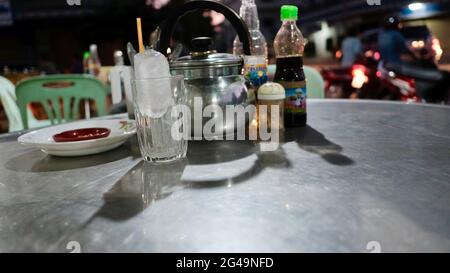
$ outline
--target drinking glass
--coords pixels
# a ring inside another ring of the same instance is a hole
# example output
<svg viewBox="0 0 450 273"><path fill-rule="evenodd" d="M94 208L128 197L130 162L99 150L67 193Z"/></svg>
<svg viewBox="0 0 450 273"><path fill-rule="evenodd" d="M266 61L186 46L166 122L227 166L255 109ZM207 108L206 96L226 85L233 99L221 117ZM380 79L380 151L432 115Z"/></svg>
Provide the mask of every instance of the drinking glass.
<svg viewBox="0 0 450 273"><path fill-rule="evenodd" d="M135 79L133 82L133 99L135 107L135 114L137 129L137 133L140 151L145 161L154 163L161 162L169 162L186 157L188 143L186 138L172 135L173 133L172 127L176 126L181 131L186 129L187 124L181 113L172 116L173 108L186 104L186 96L183 76L173 76L171 77L165 77L142 79Z"/></svg>

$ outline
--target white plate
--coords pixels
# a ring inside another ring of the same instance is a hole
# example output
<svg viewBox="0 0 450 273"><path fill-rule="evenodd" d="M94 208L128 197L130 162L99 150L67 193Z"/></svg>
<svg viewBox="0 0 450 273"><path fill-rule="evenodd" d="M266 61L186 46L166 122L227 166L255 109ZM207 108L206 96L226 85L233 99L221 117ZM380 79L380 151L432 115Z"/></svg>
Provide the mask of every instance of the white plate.
<svg viewBox="0 0 450 273"><path fill-rule="evenodd" d="M96 120L87 120L64 124L33 131L19 137L18 142L25 145L40 149L44 152L51 155L69 157L95 154L111 150L123 144L130 137L136 133L136 129L135 122L130 120L110 119L104 120L98 119ZM107 128L111 130L111 132L109 136L105 138L74 142L56 142L52 139L54 135L65 131L86 128L94 128L96 127Z"/></svg>

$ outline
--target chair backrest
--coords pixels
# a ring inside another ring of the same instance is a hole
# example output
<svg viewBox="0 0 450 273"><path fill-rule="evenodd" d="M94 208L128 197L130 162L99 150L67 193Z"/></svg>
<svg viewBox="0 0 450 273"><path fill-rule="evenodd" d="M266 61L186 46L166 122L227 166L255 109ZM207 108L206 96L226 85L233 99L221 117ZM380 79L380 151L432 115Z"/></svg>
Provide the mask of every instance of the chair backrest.
<svg viewBox="0 0 450 273"><path fill-rule="evenodd" d="M307 80L307 86L308 98L321 99L325 98L325 83L323 78L319 71L312 67L306 66L304 66L304 70L305 76Z"/></svg>
<svg viewBox="0 0 450 273"><path fill-rule="evenodd" d="M65 74L63 75L57 75L33 77L20 82L16 88L17 103L19 107L25 128L28 128L27 112L27 105L32 102L38 102L42 104L48 117L52 124L66 122L80 118L79 109L79 104L82 99L91 99L95 101L97 112L99 116L106 115L106 88L100 81L93 77L88 75L73 75ZM60 102L62 102L62 110Z"/></svg>
<svg viewBox="0 0 450 273"><path fill-rule="evenodd" d="M0 76L0 100L2 104L9 122L9 131L11 132L21 130L23 129L23 125L21 116L20 111L16 103L15 87L14 84L4 77Z"/></svg>
<svg viewBox="0 0 450 273"><path fill-rule="evenodd" d="M307 93L308 98L318 98L320 99L325 98L325 83L323 78L319 71L318 71L312 67L304 65L304 70L305 76L307 80ZM276 65L269 65L268 68L269 75L272 77L275 75L276 69Z"/></svg>

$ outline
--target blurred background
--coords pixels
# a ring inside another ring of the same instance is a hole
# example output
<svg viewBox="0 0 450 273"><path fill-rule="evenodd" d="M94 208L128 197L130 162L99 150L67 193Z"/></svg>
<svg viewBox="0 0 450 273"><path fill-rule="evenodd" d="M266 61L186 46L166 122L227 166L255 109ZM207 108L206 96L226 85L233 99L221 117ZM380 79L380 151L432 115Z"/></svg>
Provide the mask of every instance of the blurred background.
<svg viewBox="0 0 450 273"><path fill-rule="evenodd" d="M179 0L43 0L36 1L23 0L0 0L0 74L15 83L31 75L62 73L83 73L83 56L92 43L98 45L98 54L102 66L111 66L115 64L114 52L118 50L126 52L126 42L131 42L137 47L135 17L142 17L145 39L147 45L151 34L165 19L175 9L185 1ZM294 4L300 7L300 19L298 24L308 41L305 51L305 63L321 71L339 65L339 60L342 54L341 45L344 39L350 35L359 35L367 45L376 40L376 30L380 28L382 18L389 14L397 14L407 26L416 27L412 36L427 36L431 38L436 61L441 69L446 69L450 59L450 0L430 1L383 0L256 0L262 32L267 39L269 51L269 63L275 62L272 44L281 23L279 17L280 6L284 4ZM222 15L214 12L203 12L186 16L180 21L172 39L187 44L193 37L206 36L214 37L216 49L221 52L232 52L233 43L236 33ZM239 12L240 0L223 0L222 2ZM414 46L424 46L413 39ZM0 130L5 131L8 125L1 125ZM0 120L6 120L4 114L0 114ZM130 63L125 56L125 64Z"/></svg>
<svg viewBox="0 0 450 273"><path fill-rule="evenodd" d="M14 71L38 66L44 60L52 61L60 72L69 72L76 59L80 60L84 51L88 50L91 43L97 44L100 58L103 65L114 65L113 52L119 49L125 51L125 45L129 40L136 45L135 18L139 16L143 18L144 33L149 35L166 17L171 11L184 2L180 0L81 0L81 6L71 6L64 0L42 0L38 1L20 0L0 0L0 63L3 68L7 66ZM362 32L378 27L382 17L389 13L397 12L410 24L427 25L435 37L439 39L444 50L441 62L446 63L450 61L450 53L444 49L450 48L450 0L422 2L436 4L425 11L419 10L412 12L407 7L414 1L402 0L382 0L380 5L369 5L366 0L255 0L258 8L262 31L270 46L281 24L279 17L279 9L282 4L294 4L300 6L300 17L299 26L309 41L305 54L309 63L331 63L336 52L349 29L358 26ZM206 13L201 16L194 14L185 17L179 25L174 38L185 42L197 36L215 36L217 50L231 52L235 32L219 13ZM239 12L240 0L224 0L223 2Z"/></svg>

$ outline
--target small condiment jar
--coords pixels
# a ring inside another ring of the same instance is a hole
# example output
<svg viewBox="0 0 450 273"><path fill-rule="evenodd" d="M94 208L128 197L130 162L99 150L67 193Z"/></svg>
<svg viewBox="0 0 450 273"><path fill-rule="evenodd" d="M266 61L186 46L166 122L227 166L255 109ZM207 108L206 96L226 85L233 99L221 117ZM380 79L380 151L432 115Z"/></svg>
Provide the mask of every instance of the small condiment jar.
<svg viewBox="0 0 450 273"><path fill-rule="evenodd" d="M268 130L277 130L284 129L284 108L286 95L285 94L285 90L283 86L277 83L270 82L264 84L259 88L257 93L258 107L258 123L260 127L262 123L266 123ZM272 121L272 115L278 115L279 121L278 128L272 128L271 119ZM279 106L279 112L272 112L272 106ZM267 105L267 111L261 111L261 105Z"/></svg>

